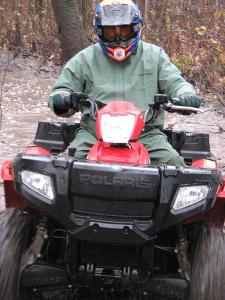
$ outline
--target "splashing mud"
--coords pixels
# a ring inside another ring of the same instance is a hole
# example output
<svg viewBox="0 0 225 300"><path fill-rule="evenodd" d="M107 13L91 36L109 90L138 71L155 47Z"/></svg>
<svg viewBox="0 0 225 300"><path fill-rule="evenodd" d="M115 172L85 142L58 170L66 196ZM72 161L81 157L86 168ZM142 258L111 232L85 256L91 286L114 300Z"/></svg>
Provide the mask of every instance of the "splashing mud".
<svg viewBox="0 0 225 300"><path fill-rule="evenodd" d="M0 276L0 300L18 300L18 293L20 273L20 264L22 256L26 249L29 243L29 237L31 230L32 219L30 215L20 209L14 209L10 208L0 213Z"/></svg>
<svg viewBox="0 0 225 300"><path fill-rule="evenodd" d="M224 300L225 290L225 228L219 228L212 227L204 229L204 230L198 244L195 255L192 270L192 276L190 288L190 300Z"/></svg>

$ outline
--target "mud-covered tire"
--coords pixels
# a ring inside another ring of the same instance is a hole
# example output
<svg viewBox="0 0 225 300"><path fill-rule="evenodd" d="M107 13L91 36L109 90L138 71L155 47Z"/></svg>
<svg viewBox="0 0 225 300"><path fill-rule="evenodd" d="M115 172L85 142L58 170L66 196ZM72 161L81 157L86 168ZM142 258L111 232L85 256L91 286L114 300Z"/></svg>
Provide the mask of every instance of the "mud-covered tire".
<svg viewBox="0 0 225 300"><path fill-rule="evenodd" d="M21 260L26 250L31 242L32 234L34 230L34 215L22 209L9 208L0 213L0 288L0 300L17 300L19 295L19 288L20 272Z"/></svg>
<svg viewBox="0 0 225 300"><path fill-rule="evenodd" d="M19 296L18 300L42 300L40 299L34 298L34 296L32 292L28 291L21 291L19 292Z"/></svg>
<svg viewBox="0 0 225 300"><path fill-rule="evenodd" d="M204 228L197 244L193 261L192 266L191 278L189 295L188 300L224 300L225 290L225 227L219 227L209 226L211 227Z"/></svg>

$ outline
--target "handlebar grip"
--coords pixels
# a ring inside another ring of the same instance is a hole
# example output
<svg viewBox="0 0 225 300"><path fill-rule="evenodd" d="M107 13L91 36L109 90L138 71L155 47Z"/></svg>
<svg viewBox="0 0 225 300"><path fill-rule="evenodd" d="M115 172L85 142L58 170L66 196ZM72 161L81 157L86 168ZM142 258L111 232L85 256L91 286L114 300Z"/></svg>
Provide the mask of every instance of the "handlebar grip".
<svg viewBox="0 0 225 300"><path fill-rule="evenodd" d="M170 101L166 106L165 104L165 109L171 112L175 111L182 112L182 111L185 112L196 113L201 112L202 114L203 110L198 108L186 106L173 105Z"/></svg>
<svg viewBox="0 0 225 300"><path fill-rule="evenodd" d="M162 105L166 103L168 103L169 99L167 94L158 94L154 96L154 104L158 106Z"/></svg>

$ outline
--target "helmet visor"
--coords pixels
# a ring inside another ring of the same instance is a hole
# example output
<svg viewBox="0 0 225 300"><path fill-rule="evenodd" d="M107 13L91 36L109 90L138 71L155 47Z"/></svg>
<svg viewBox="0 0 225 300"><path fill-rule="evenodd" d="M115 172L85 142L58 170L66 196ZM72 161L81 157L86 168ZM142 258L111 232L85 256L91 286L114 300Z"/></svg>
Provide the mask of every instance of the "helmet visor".
<svg viewBox="0 0 225 300"><path fill-rule="evenodd" d="M102 13L102 25L105 26L113 26L125 24L131 24L132 22L133 17L131 14L131 7L127 5L124 5L120 3L115 2L110 5L107 5L103 6Z"/></svg>
<svg viewBox="0 0 225 300"><path fill-rule="evenodd" d="M134 31L132 23L131 25L110 26L103 26L102 28L103 32L102 36L105 41L113 42L120 41L127 41L134 37Z"/></svg>

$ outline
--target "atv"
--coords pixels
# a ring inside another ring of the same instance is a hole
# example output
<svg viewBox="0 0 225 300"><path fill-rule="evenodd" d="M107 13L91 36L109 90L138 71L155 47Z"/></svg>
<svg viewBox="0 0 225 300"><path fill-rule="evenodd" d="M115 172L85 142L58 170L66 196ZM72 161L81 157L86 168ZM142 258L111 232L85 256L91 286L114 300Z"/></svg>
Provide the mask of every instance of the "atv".
<svg viewBox="0 0 225 300"><path fill-rule="evenodd" d="M154 101L144 116L141 111L128 101L113 101L99 110L96 101L84 96L81 104L90 106L90 115L96 122L96 134L99 141L91 148L86 160L74 158L76 150L70 148L66 156L64 152L75 136L80 124L63 122L39 122L33 145L28 147L11 161L4 161L2 169L2 176L4 184L6 210L0 214L0 271L0 300L51 299L72 299L97 297L98 300L105 295L119 299L130 299L223 300L225 288L225 240L224 227L225 205L225 181L210 150L208 134L163 130L171 144L185 160L186 166L152 165L147 150L137 140L141 132L157 118L160 109L174 112L196 113L199 109L174 106L166 95L156 95Z"/></svg>

